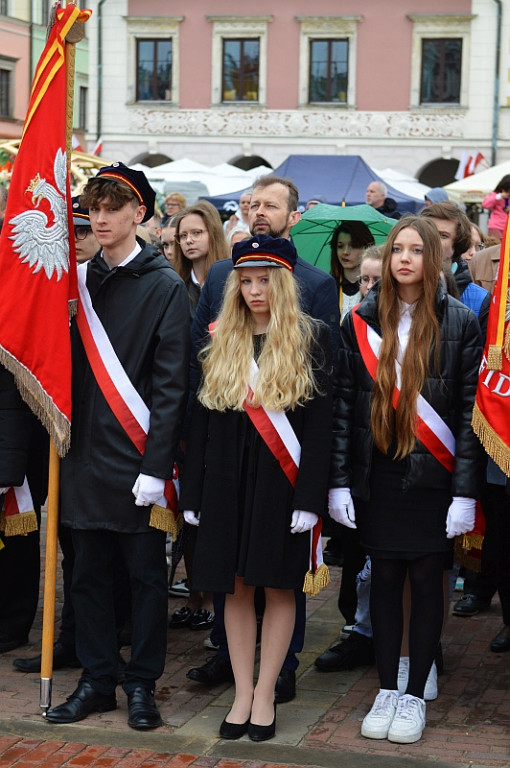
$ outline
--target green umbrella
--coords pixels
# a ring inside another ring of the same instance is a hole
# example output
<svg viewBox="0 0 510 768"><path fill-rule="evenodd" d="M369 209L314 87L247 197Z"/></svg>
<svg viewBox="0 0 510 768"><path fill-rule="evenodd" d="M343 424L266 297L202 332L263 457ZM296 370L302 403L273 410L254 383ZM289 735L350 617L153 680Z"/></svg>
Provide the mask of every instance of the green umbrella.
<svg viewBox="0 0 510 768"><path fill-rule="evenodd" d="M385 217L372 207L368 205L348 206L339 206L324 204L317 204L304 213L301 219L291 230L291 236L300 257L329 273L331 256L330 245L333 233L337 226L344 221L361 221L367 225L373 235L376 244L381 244L385 242L392 226L396 223L395 219Z"/></svg>

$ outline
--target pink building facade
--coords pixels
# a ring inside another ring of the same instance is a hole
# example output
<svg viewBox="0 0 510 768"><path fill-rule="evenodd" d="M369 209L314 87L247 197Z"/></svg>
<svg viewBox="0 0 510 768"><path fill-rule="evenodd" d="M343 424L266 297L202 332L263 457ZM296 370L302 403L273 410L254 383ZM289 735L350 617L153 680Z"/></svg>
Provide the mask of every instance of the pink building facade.
<svg viewBox="0 0 510 768"><path fill-rule="evenodd" d="M510 101L508 89L510 8L493 0L394 0L386 4L376 0L314 0L261 0L249 11L233 0L193 0L187 4L173 0L108 0L90 5L96 11L90 23L91 70L89 137L103 136L105 154L126 161L188 158L211 164L261 160L275 167L290 153L325 154L360 154L375 168L391 166L418 176L437 163L453 168L464 150L480 149L489 161L510 158L510 122L505 110ZM496 50L499 39L502 53L501 68L496 72Z"/></svg>

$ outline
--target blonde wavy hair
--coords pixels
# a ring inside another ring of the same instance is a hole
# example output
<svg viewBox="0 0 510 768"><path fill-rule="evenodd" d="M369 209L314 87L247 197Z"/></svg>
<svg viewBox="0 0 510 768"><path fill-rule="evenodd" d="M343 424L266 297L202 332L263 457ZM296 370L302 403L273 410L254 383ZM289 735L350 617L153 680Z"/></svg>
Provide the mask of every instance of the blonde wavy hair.
<svg viewBox="0 0 510 768"><path fill-rule="evenodd" d="M394 438L396 442L396 459L402 459L411 453L416 443L415 425L417 397L423 388L429 369L432 351L435 369L439 372L440 331L435 302L442 264L442 249L437 227L424 217L409 216L402 219L393 227L384 246L381 285L378 306L378 313L382 334L382 342L371 408L371 429L376 447L383 453L387 453ZM397 408L393 407L392 398L396 380L395 360L399 351L398 329L400 314L398 285L391 273L391 259L393 245L400 231L408 227L415 229L423 241L423 290L414 310L409 339L402 362L400 395Z"/></svg>
<svg viewBox="0 0 510 768"><path fill-rule="evenodd" d="M291 272L283 268L268 268L268 294L271 316L267 329L265 342L258 362L259 374L250 404L256 408L262 404L269 410L284 411L304 404L312 398L317 388L314 372L312 345L315 336L316 322L300 310L296 282ZM223 412L229 409L241 411L248 393L250 364L253 357L253 322L250 311L242 296L240 288L240 270L234 269L226 282L223 305L210 340L199 356L202 366L203 378L198 397L201 403L209 409Z"/></svg>

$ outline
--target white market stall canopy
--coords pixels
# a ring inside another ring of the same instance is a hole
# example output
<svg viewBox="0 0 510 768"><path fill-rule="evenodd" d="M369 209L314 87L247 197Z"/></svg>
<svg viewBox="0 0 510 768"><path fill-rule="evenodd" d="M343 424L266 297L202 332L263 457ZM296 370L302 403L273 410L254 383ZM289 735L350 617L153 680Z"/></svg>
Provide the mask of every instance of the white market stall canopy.
<svg viewBox="0 0 510 768"><path fill-rule="evenodd" d="M481 203L484 197L488 194L493 191L502 177L510 173L510 161L495 165L478 173L452 183L444 187L450 199L462 203Z"/></svg>
<svg viewBox="0 0 510 768"><path fill-rule="evenodd" d="M178 190L179 185L197 185L197 192L195 198L201 195L235 194L249 187L255 179L264 174L271 172L270 168L263 166L245 171L227 163L223 163L212 167L188 159L185 158L151 168L140 164L132 167L143 171L156 190L163 194L173 191L181 191L186 196L186 186ZM191 202L192 193L187 201ZM192 190L188 186L188 192Z"/></svg>

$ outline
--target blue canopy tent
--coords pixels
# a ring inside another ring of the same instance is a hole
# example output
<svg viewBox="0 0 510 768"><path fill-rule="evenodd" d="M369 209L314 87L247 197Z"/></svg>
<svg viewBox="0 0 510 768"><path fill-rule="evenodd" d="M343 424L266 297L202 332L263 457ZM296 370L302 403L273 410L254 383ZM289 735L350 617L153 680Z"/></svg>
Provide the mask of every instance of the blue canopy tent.
<svg viewBox="0 0 510 768"><path fill-rule="evenodd" d="M272 172L277 176L289 178L297 185L300 194L299 205L304 209L306 202L320 194L329 205L356 205L365 204L365 193L368 186L372 181L383 181L366 163L360 156L329 155L297 155L291 155ZM388 189L388 197L395 199L399 211L416 213L423 208L424 201L410 197L390 186L386 185ZM218 210L228 212L236 209L241 190L232 195L223 195L206 197Z"/></svg>

